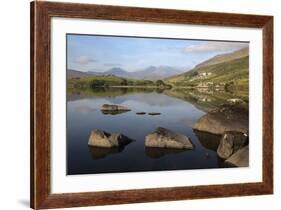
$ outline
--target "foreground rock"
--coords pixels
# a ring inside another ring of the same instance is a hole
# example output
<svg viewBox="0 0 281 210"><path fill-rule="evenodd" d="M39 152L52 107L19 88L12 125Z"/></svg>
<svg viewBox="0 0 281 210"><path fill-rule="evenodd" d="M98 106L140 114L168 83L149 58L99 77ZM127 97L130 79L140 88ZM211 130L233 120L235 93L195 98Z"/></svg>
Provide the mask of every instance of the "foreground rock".
<svg viewBox="0 0 281 210"><path fill-rule="evenodd" d="M101 108L102 111L130 111L130 109L128 107L120 105L119 105L103 104Z"/></svg>
<svg viewBox="0 0 281 210"><path fill-rule="evenodd" d="M88 145L92 146L109 148L116 147L121 147L126 145L133 141L132 140L122 134L116 133L111 134L101 130L96 129L92 131L90 136L89 138Z"/></svg>
<svg viewBox="0 0 281 210"><path fill-rule="evenodd" d="M231 156L224 162L227 164L239 167L248 167L249 165L249 147L248 145L240 149Z"/></svg>
<svg viewBox="0 0 281 210"><path fill-rule="evenodd" d="M247 145L248 143L248 137L247 135L240 132L232 131L226 131L222 137L219 145L217 151L218 156L223 159L227 159L228 158L238 150Z"/></svg>
<svg viewBox="0 0 281 210"><path fill-rule="evenodd" d="M148 147L168 148L181 149L193 149L193 146L189 138L181 134L176 133L170 130L164 128L158 127L154 132L150 134L145 137L145 146Z"/></svg>
<svg viewBox="0 0 281 210"><path fill-rule="evenodd" d="M248 114L248 110L240 106L230 105L223 105L218 108L211 111L205 115L200 118L192 127L194 129L207 132L220 135L227 131L237 131L243 133L248 133L248 121L249 117Z"/></svg>

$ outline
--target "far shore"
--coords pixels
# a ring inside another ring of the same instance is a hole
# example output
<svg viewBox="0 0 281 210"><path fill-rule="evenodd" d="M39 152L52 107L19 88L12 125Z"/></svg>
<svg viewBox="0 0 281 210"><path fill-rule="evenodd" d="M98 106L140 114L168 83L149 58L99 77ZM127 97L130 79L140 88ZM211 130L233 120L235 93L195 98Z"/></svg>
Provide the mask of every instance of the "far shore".
<svg viewBox="0 0 281 210"><path fill-rule="evenodd" d="M143 88L158 89L171 89L170 87L160 86L155 86L139 85L122 85L124 86L120 85L116 85L112 86L97 86L98 89L98 87L102 87L117 88Z"/></svg>
<svg viewBox="0 0 281 210"><path fill-rule="evenodd" d="M107 86L95 86L95 88L139 88L156 89L195 89L199 87L189 86L170 86L172 87L165 86L155 86L139 85L112 85L114 86L109 85Z"/></svg>

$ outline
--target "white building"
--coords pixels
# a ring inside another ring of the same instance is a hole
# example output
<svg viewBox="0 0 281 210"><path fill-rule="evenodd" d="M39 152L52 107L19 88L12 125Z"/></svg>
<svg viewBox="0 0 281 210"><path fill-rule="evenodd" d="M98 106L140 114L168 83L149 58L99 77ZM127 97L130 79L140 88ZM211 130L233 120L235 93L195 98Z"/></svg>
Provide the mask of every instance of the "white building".
<svg viewBox="0 0 281 210"><path fill-rule="evenodd" d="M212 73L210 72L201 72L200 71L199 76L203 76L204 77L212 75Z"/></svg>

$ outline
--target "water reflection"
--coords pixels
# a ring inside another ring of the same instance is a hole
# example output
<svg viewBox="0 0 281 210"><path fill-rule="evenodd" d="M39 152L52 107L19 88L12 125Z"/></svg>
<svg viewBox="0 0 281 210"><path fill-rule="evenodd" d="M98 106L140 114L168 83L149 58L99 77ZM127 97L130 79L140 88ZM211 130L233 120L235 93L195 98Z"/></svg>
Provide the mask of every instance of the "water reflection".
<svg viewBox="0 0 281 210"><path fill-rule="evenodd" d="M87 106L78 106L77 108L76 106L76 111L79 112L84 113L88 113L93 112L97 110L98 109Z"/></svg>
<svg viewBox="0 0 281 210"><path fill-rule="evenodd" d="M127 144L119 147L114 147L108 148L104 147L88 146L89 150L90 153L93 160L96 160L106 158L108 156L120 153L124 150L126 146L132 142L132 141Z"/></svg>
<svg viewBox="0 0 281 210"><path fill-rule="evenodd" d="M184 152L187 152L188 150L181 149L177 149L161 148L145 147L145 154L149 157L155 159L161 158L162 157L166 155L172 154L176 154Z"/></svg>
<svg viewBox="0 0 281 210"><path fill-rule="evenodd" d="M101 112L105 115L116 115L128 112L131 110L101 110Z"/></svg>
<svg viewBox="0 0 281 210"><path fill-rule="evenodd" d="M243 106L246 108L248 107L248 91L238 91L234 92L224 91L212 91L208 92L208 91L203 92L198 89L173 89L171 90L166 90L165 89L164 94L181 99L187 101L195 106L199 109L203 111L208 112L215 108L219 107L221 105L229 103L229 99L230 100L234 98L237 98L244 102Z"/></svg>
<svg viewBox="0 0 281 210"><path fill-rule="evenodd" d="M197 137L201 144L201 145L207 149L214 150L212 151L217 151L217 149L219 145L221 137L220 135L216 135L206 132L199 131L197 130L193 130L193 131Z"/></svg>
<svg viewBox="0 0 281 210"><path fill-rule="evenodd" d="M157 105L161 104L164 106L176 103L175 101L170 99L171 100L160 101L154 98L155 94L163 94L186 101L196 106L197 108L206 112L223 104L228 103L228 100L235 98L241 99L245 104L245 106L248 106L248 90L240 91L209 91L203 91L200 89L186 89L182 88L168 89L142 88L130 88L122 87L124 88L101 87L96 87L95 89L75 90L68 91L67 101L81 100L80 99L93 97L94 98L107 98L108 101L112 103L120 104L124 102L129 98L141 102L145 100L145 103L149 103L151 105ZM142 95L146 93L156 93L149 95L145 95L145 99Z"/></svg>
<svg viewBox="0 0 281 210"><path fill-rule="evenodd" d="M68 91L67 112L67 174L74 174L107 173L135 171L156 171L163 170L213 168L226 167L220 164L222 162L218 157L216 152L219 142L219 137L215 135L191 130L192 125L209 110L221 104L226 103L229 98L240 98L230 93L200 93L195 90L163 90L132 88L98 88L94 90L76 91ZM196 146L194 150L184 150L157 148L145 148L144 143L145 136L160 126L188 136ZM98 129L105 130L111 133L121 133L135 140L133 144L128 145L129 148L122 147L108 148L88 147L88 143L89 133L94 129ZM132 111L124 113L109 112L105 113L101 112L100 107L104 104L119 104L129 107ZM147 113L162 113L153 117Z"/></svg>
<svg viewBox="0 0 281 210"><path fill-rule="evenodd" d="M113 154L119 153L123 151L124 149L124 147L120 147L119 149L119 147L107 148L99 147L89 146L89 151L93 160L101 159Z"/></svg>

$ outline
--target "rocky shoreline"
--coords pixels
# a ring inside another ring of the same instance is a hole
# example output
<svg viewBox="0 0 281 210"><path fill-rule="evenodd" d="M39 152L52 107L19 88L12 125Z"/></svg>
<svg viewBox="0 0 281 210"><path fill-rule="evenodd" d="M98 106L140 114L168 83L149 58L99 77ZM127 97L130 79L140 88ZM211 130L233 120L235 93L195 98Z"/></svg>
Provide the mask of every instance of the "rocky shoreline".
<svg viewBox="0 0 281 210"><path fill-rule="evenodd" d="M248 135L249 131L248 129L249 123L248 112L245 108L229 104L225 104L209 112L203 116L193 125L193 129L197 131L206 132L222 136L219 144L217 150L217 155L223 160L226 165L240 167L245 167L249 165L249 140Z"/></svg>
<svg viewBox="0 0 281 210"><path fill-rule="evenodd" d="M210 111L199 119L192 127L192 128L196 130L203 131L215 134L222 135L227 131L235 131L248 134L248 130L249 124L248 110L242 107L234 105L226 104L223 105Z"/></svg>

